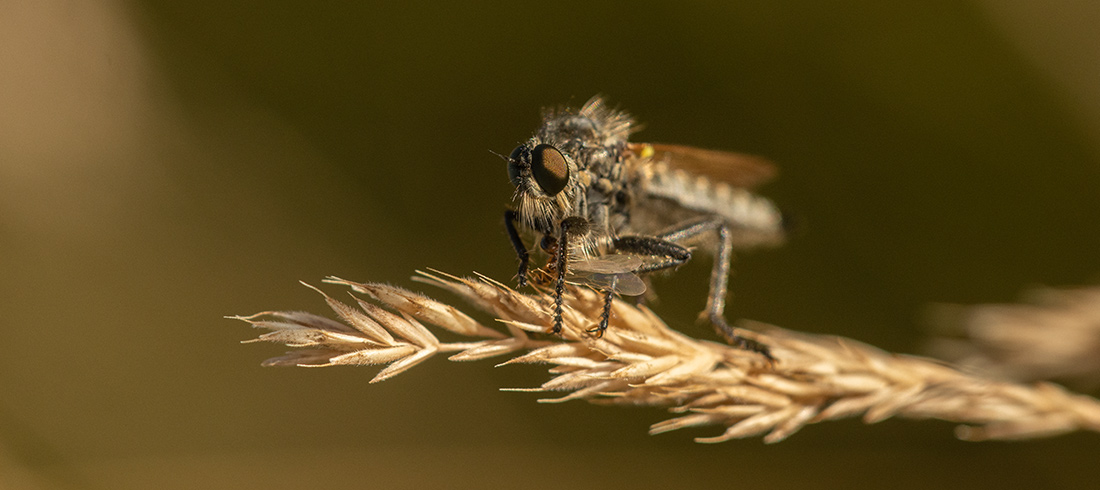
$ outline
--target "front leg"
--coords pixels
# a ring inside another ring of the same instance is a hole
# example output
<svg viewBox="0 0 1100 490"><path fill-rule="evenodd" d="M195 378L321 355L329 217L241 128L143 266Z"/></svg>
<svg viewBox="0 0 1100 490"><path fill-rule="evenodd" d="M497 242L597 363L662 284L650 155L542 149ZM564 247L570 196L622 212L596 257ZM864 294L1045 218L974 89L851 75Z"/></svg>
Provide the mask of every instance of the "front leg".
<svg viewBox="0 0 1100 490"><path fill-rule="evenodd" d="M554 322L551 330L552 334L560 334L562 330L563 316L563 298L565 290L565 277L567 272L570 238L584 235L588 233L589 222L585 219L580 217L570 217L562 221L559 226L560 230L556 260L556 280L554 294Z"/></svg>
<svg viewBox="0 0 1100 490"><path fill-rule="evenodd" d="M518 284L521 288L527 286L527 274L529 262L529 253L515 225L519 218L517 211L509 209L504 214L506 230L519 260L519 264L517 274Z"/></svg>

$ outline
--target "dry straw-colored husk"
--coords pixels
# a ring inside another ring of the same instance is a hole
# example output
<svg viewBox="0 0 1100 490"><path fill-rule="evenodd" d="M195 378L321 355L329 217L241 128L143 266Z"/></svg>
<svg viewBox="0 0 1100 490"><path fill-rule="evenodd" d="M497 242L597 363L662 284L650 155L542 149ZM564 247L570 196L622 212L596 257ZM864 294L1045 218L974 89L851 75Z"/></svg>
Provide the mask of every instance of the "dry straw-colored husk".
<svg viewBox="0 0 1100 490"><path fill-rule="evenodd" d="M421 272L418 280L452 291L476 307L497 317L502 329L489 328L454 307L398 287L330 278L324 282L343 285L373 301L353 296L354 306L323 296L343 322L304 312L268 312L236 318L270 331L249 342L271 341L297 348L283 356L267 360L266 366L320 366L386 364L371 382L388 379L439 353L451 353L449 360L470 361L510 355L505 363L549 363L552 377L537 388L516 391L562 392L561 397L539 400L548 403L579 399L605 405L644 405L666 407L677 417L651 425L650 434L697 426L723 426L722 434L695 439L699 442L719 442L759 435L768 443L781 441L810 423L859 416L869 424L895 416L916 419L935 418L964 424L956 430L958 437L969 440L1034 438L1084 430L1100 432L1100 401L1048 383L1028 385L994 381L970 375L935 360L890 353L841 337L802 334L772 326L754 325L747 335L769 346L777 361L773 364L757 354L718 343L695 339L669 328L648 309L615 300L608 332L599 339L588 333L602 309L602 295L581 286L568 289L562 337L546 335L552 302L546 294L522 294L485 277L467 278ZM467 342L441 342L425 324L475 339Z"/></svg>
<svg viewBox="0 0 1100 490"><path fill-rule="evenodd" d="M1037 288L1027 292L1021 304L988 304L971 306L953 305L939 305L931 310L930 324L944 335L933 342L933 351L939 356L997 377L1019 381L1047 380L1054 379L1093 389L1100 386L1100 286L1072 288Z"/></svg>

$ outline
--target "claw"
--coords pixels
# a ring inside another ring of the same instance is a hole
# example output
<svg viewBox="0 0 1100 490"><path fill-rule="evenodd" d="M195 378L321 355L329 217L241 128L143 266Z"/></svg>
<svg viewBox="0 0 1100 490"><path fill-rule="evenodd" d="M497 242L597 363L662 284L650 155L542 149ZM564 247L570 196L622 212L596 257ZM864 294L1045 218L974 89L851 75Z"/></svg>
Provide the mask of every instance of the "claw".
<svg viewBox="0 0 1100 490"><path fill-rule="evenodd" d="M736 333L735 329L729 326L722 317L714 315L710 315L711 322L717 333L725 339L730 344L742 349L762 355L767 361L770 367L774 367L777 361L772 355L768 346L755 340L744 337Z"/></svg>

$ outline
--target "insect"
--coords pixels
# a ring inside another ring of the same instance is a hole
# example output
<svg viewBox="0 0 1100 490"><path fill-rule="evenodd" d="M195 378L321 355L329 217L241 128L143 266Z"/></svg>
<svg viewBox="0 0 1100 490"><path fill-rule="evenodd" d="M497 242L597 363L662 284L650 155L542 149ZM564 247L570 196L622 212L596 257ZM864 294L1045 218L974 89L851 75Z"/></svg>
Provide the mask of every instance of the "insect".
<svg viewBox="0 0 1100 490"><path fill-rule="evenodd" d="M784 217L771 201L749 190L773 178L776 172L772 164L753 156L674 145L628 142L628 137L639 129L630 115L608 107L598 95L578 109L563 108L544 111L542 125L532 137L515 148L508 158L508 173L515 188L514 207L505 212L505 227L519 260L518 279L520 287L527 285L530 254L519 232L525 229L541 235L539 245L549 256L546 269L554 288L553 333L561 333L564 287L567 279L589 285L605 293L605 303L598 325L589 331L599 336L607 329L613 294L636 296L647 291L646 274L674 268L692 259L696 246L714 255L705 315L717 332L732 344L773 359L766 345L737 334L724 320L725 299L733 251L781 244L785 238Z"/></svg>

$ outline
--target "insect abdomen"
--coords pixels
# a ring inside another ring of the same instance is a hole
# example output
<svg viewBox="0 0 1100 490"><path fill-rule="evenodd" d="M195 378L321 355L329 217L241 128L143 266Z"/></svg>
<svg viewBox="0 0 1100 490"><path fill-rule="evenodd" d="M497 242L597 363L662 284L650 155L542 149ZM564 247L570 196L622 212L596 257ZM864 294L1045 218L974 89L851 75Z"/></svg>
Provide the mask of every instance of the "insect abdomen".
<svg viewBox="0 0 1100 490"><path fill-rule="evenodd" d="M769 200L747 190L673 168L663 163L655 163L646 169L644 192L650 196L665 199L685 208L698 212L720 216L733 228L735 248L749 248L759 246L774 246L783 242L785 234L782 212Z"/></svg>

